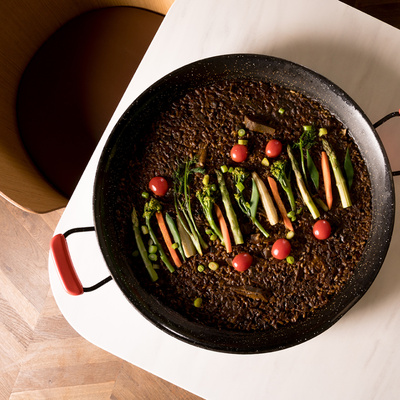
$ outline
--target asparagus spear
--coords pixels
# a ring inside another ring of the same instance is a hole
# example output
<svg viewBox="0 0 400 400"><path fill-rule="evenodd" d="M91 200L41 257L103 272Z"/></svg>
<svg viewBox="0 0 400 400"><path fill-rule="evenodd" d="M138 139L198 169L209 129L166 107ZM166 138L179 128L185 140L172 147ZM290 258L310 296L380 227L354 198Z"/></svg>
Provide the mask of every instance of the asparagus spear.
<svg viewBox="0 0 400 400"><path fill-rule="evenodd" d="M287 148L288 155L291 162L292 168L295 174L297 185L299 189L301 195L304 201L312 215L315 220L321 215L315 204L311 196L308 191L297 162L292 152L290 145L288 145Z"/></svg>
<svg viewBox="0 0 400 400"><path fill-rule="evenodd" d="M350 207L352 204L347 186L346 181L343 175L338 161L335 153L330 145L326 139L321 139L322 143L324 149L327 154L331 164L335 179L341 201L343 209L344 208Z"/></svg>
<svg viewBox="0 0 400 400"><path fill-rule="evenodd" d="M154 269L152 264L148 257L147 251L142 239L136 210L134 205L131 216L133 227L135 238L137 245L139 251L146 268L153 282L157 280L158 276Z"/></svg>
<svg viewBox="0 0 400 400"><path fill-rule="evenodd" d="M170 230L176 244L177 242L178 246L178 249L184 261L185 261L186 257L182 246L182 241L180 236L179 231L172 217L171 217L167 212L165 216L166 222Z"/></svg>
<svg viewBox="0 0 400 400"><path fill-rule="evenodd" d="M219 185L223 203L225 208L226 213L232 232L234 238L235 244L243 244L244 242L243 238L238 222L236 214L233 208L225 182L223 175L220 171L217 170L215 171Z"/></svg>

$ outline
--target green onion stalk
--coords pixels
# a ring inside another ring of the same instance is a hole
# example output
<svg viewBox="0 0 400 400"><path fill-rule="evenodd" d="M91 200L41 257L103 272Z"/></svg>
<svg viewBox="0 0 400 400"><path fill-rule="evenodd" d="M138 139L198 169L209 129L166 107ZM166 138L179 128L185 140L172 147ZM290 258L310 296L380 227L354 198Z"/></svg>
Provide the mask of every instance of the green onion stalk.
<svg viewBox="0 0 400 400"><path fill-rule="evenodd" d="M249 175L242 167L237 167L233 170L232 174L235 184L237 192L234 196L240 208L251 220L263 234L264 236L268 238L269 234L264 228L256 217L257 210L259 199L259 192L256 183L254 179L252 179L252 190L250 202L246 201L243 194L244 186L244 182Z"/></svg>
<svg viewBox="0 0 400 400"><path fill-rule="evenodd" d="M162 207L158 200L152 198L147 202L145 203L143 216L145 219L146 225L148 229L151 238L158 250L160 255L161 260L162 260L168 269L172 274L175 270L168 258L162 246L158 240L155 233L152 228L150 222L152 216L157 212L161 211Z"/></svg>
<svg viewBox="0 0 400 400"><path fill-rule="evenodd" d="M308 208L312 215L315 220L320 217L320 213L308 191L297 162L294 156L290 145L288 145L287 148L288 155L291 162L292 168L296 178L296 182L304 202Z"/></svg>
<svg viewBox="0 0 400 400"><path fill-rule="evenodd" d="M140 254L143 261L152 281L156 281L158 278L157 272L154 269L153 265L148 256L147 251L142 239L139 223L136 210L134 206L133 207L131 217L136 243Z"/></svg>
<svg viewBox="0 0 400 400"><path fill-rule="evenodd" d="M186 257L183 249L182 242L177 225L176 225L174 220L167 212L165 215L166 222L174 240L174 242L178 244L178 249L182 257L183 261L185 261Z"/></svg>
<svg viewBox="0 0 400 400"><path fill-rule="evenodd" d="M335 179L341 201L343 209L352 206L350 195L347 186L346 181L343 175L338 161L336 155L331 146L326 139L321 139L323 147L328 156L329 160L331 164Z"/></svg>
<svg viewBox="0 0 400 400"><path fill-rule="evenodd" d="M222 199L226 213L231 229L234 240L236 245L245 243L239 226L236 214L232 205L229 194L223 175L220 171L216 170L215 172L217 177Z"/></svg>

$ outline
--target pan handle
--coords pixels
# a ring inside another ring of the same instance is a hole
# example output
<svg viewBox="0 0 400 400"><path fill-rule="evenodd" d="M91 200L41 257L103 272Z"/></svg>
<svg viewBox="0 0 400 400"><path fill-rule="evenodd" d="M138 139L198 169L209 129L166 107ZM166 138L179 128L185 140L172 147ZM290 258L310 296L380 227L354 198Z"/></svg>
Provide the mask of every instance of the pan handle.
<svg viewBox="0 0 400 400"><path fill-rule="evenodd" d="M95 290L112 280L112 276L109 276L98 283L90 287L83 287L74 267L71 257L66 239L68 236L74 233L83 232L95 231L95 227L84 227L80 228L76 228L69 230L63 234L58 234L53 237L50 244L50 249L60 277L64 287L68 294L76 296L82 294L85 292L89 292Z"/></svg>
<svg viewBox="0 0 400 400"><path fill-rule="evenodd" d="M387 115L378 121L374 124L373 125L375 129L390 119L396 117L400 116L400 109L399 111L393 112ZM393 171L391 175L396 176L400 175L400 171Z"/></svg>

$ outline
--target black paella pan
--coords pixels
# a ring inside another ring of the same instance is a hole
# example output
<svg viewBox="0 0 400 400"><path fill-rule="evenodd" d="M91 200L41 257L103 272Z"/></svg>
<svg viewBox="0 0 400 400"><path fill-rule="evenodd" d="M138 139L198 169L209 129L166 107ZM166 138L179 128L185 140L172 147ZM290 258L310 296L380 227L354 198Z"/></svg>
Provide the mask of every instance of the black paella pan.
<svg viewBox="0 0 400 400"><path fill-rule="evenodd" d="M98 165L94 187L93 204L95 227L74 229L52 239L52 251L67 289L71 294L78 294L95 289L111 279L115 281L128 300L148 319L160 329L183 341L206 349L234 353L260 353L278 350L296 345L312 338L326 330L341 318L367 291L381 268L391 241L395 212L395 198L392 172L385 151L373 125L354 101L342 90L323 76L292 62L270 56L246 54L233 54L201 60L183 67L165 76L149 88L131 104L114 128L104 148ZM368 241L354 274L344 288L324 307L303 320L272 330L249 332L238 332L221 330L189 321L178 313L161 304L155 297L149 294L131 267L131 263L119 237L120 227L115 216L117 188L124 173L124 165L128 165L132 157L131 149L138 136L149 129L155 118L174 101L193 89L226 79L230 80L243 79L267 81L298 92L318 102L346 126L359 149L369 173L372 193L372 224ZM101 250L111 274L108 278L91 288L83 288L68 257L68 251L65 239L69 234L90 229L95 230Z"/></svg>

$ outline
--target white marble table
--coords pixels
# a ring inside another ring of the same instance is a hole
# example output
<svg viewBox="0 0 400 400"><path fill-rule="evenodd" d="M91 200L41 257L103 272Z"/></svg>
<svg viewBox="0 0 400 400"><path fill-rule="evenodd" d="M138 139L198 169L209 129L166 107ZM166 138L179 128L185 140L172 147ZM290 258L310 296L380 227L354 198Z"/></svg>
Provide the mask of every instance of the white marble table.
<svg viewBox="0 0 400 400"><path fill-rule="evenodd" d="M400 391L400 347L398 343L400 328L400 274L398 251L400 245L399 222L396 218L395 231L390 249L380 273L368 292L338 323L321 335L301 345L282 351L259 355L235 355L218 353L193 347L164 334L142 317L128 302L113 281L94 292L75 297L67 295L61 285L51 258L49 264L51 286L59 308L74 329L90 342L148 371L209 400L216 399L398 399ZM400 31L334 0L176 0L156 36L113 116L57 228L56 233L77 227L93 225L92 206L92 191L97 162L106 139L115 123L130 103L152 83L174 69L201 58L228 53L256 53L277 56L302 64L324 75L345 90L361 107L373 122L400 107ZM90 286L109 274L93 233L84 233L67 239L76 268L84 286ZM387 150L393 169L400 169L400 141L394 134L400 130L399 121L393 120L381 127L379 133ZM400 191L400 176L395 179L396 190Z"/></svg>

